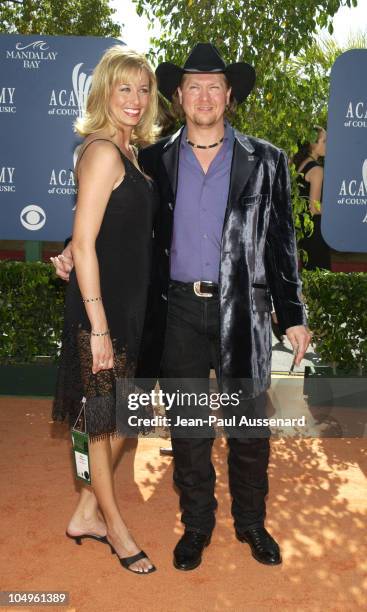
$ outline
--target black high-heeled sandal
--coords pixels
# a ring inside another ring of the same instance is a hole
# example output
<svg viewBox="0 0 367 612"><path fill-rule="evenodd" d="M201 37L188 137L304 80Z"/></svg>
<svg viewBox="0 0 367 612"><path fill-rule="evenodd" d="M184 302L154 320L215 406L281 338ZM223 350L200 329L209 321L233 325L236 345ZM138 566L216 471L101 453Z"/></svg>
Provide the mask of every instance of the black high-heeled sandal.
<svg viewBox="0 0 367 612"><path fill-rule="evenodd" d="M76 536L72 536L67 532L65 532L65 535L69 538L75 541L77 545L81 545L82 544L82 540L87 538L90 539L106 544L110 546L110 544L108 541L106 536L97 536L90 534L84 534ZM111 547L111 553L114 554L114 552Z"/></svg>
<svg viewBox="0 0 367 612"><path fill-rule="evenodd" d="M122 558L118 557L120 563L123 568L135 574L142 575L148 574L156 571L156 567L154 565L146 571L137 571L129 568L133 563L144 558L149 559L146 553L142 550L135 555L128 557ZM118 556L116 551L110 543L111 553Z"/></svg>

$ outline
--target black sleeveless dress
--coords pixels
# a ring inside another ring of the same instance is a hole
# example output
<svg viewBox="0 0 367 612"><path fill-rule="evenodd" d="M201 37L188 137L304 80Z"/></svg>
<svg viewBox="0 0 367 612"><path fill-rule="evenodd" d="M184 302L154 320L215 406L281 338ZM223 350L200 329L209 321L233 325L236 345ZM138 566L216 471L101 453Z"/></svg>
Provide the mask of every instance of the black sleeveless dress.
<svg viewBox="0 0 367 612"><path fill-rule="evenodd" d="M145 315L148 288L151 275L152 249L152 231L154 216L157 209L157 195L153 182L144 176L126 156L118 149L125 167L125 175L121 184L111 193L96 242L96 250L99 267L101 292L114 352L114 369L92 374L92 355L90 345L91 326L82 299L74 269L72 270L66 292L65 313L61 352L56 390L52 413L53 419L57 421L67 420L72 427L80 413L82 398L86 398L85 426L91 440L101 438L107 435L122 433L119 424L119 406L123 405L121 395L126 393L126 388L121 382L133 379L137 365Z"/></svg>
<svg viewBox="0 0 367 612"><path fill-rule="evenodd" d="M309 270L315 270L316 268L331 269L331 255L330 250L321 233L321 214L317 214L312 217L314 227L312 235L303 238L298 245L308 253L308 262L302 265ZM309 200L310 194L310 183L304 178L308 171L315 167L321 165L315 161L310 161L303 167L298 179L299 192L300 196ZM322 200L322 193L321 195L321 202Z"/></svg>

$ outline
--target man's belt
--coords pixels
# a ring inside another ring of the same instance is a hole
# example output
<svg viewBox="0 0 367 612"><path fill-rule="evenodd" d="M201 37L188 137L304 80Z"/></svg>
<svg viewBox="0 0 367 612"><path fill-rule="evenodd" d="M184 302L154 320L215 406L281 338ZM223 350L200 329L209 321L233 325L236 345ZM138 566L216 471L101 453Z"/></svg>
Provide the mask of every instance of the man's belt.
<svg viewBox="0 0 367 612"><path fill-rule="evenodd" d="M188 283L174 280L172 280L170 285L192 290L196 296L201 297L212 297L218 294L218 284L210 281L196 281L192 283Z"/></svg>
<svg viewBox="0 0 367 612"><path fill-rule="evenodd" d="M193 289L196 296L203 297L213 297L214 295L218 295L218 284L208 281L197 281L193 283Z"/></svg>

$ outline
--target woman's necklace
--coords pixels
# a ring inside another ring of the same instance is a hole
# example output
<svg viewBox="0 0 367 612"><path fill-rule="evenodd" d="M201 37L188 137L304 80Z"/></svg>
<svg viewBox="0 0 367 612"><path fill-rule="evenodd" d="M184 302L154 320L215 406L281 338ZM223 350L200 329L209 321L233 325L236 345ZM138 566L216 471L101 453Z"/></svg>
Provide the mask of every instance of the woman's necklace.
<svg viewBox="0 0 367 612"><path fill-rule="evenodd" d="M216 147L222 143L224 139L224 135L218 142L208 145L202 145L196 144L191 141L187 138L186 139L187 145L188 143L191 147L201 149L210 149Z"/></svg>
<svg viewBox="0 0 367 612"><path fill-rule="evenodd" d="M312 159L317 162L318 162L318 157L316 157L311 154L309 154L309 158L310 156L311 158Z"/></svg>

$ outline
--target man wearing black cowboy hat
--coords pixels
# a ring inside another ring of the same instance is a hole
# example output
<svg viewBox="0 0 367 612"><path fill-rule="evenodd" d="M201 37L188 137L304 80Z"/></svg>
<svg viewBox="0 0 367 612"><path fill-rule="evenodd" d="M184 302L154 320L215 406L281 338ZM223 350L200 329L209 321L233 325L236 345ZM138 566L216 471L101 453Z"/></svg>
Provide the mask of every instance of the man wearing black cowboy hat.
<svg viewBox="0 0 367 612"><path fill-rule="evenodd" d="M154 178L160 192L160 211L155 233L159 271L154 283L146 329L153 350L144 348L145 372L154 373L163 350L162 370L164 387L171 389L166 379L173 380L171 391L180 379L180 391L198 391L214 366L222 390L240 389L243 397L236 414L242 410L264 410L266 389L270 386L271 347L270 294L273 300L280 327L297 351L296 364L300 363L310 340L301 303L286 154L269 143L241 134L224 120L226 108L234 101L241 104L252 90L255 80L254 68L243 62L226 65L214 45L201 43L195 46L182 68L168 62L159 65L156 72L160 92L184 112L186 124L177 133L141 151L138 159L145 172ZM211 461L212 435L187 429L184 435L172 431L172 443L175 463L174 479L179 491L185 532L174 550L174 564L177 569L190 570L201 564L202 551L209 542L215 521L215 472ZM272 565L281 563L279 547L264 526L269 448L269 434L263 428L259 435L228 435L229 454L228 464L233 516L238 539L249 543L253 555L259 562ZM175 408L169 415L194 416L196 411Z"/></svg>

